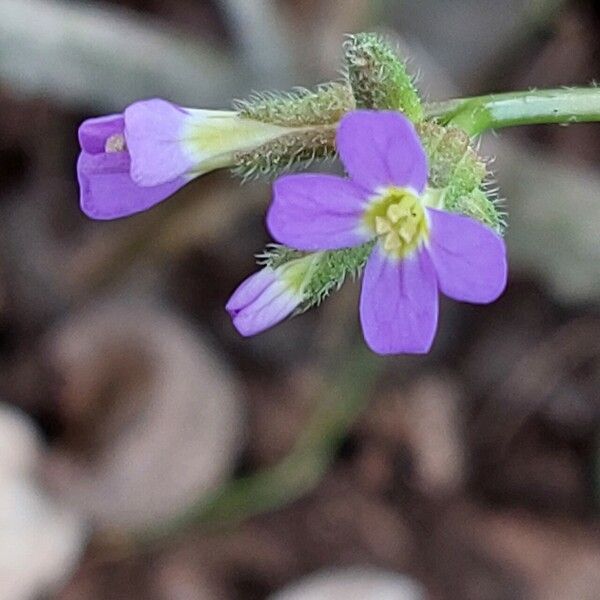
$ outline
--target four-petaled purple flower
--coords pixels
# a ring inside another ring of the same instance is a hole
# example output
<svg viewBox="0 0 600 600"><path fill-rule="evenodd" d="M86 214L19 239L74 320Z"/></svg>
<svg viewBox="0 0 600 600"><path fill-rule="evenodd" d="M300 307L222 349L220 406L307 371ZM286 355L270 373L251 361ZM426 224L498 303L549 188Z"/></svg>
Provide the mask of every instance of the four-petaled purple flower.
<svg viewBox="0 0 600 600"><path fill-rule="evenodd" d="M365 341L376 353L426 353L432 345L438 322L438 291L456 300L474 303L488 303L498 298L505 288L507 276L506 250L502 238L490 228L468 217L444 211L428 205L424 194L427 182L428 166L424 149L411 122L398 112L358 110L348 114L340 122L336 138L337 150L350 178L321 174L300 174L281 177L274 184L274 196L267 218L268 228L276 241L302 251L332 250L356 246L375 239L375 244L365 268L360 301L360 315ZM260 305L260 311L279 311L279 306ZM263 315L263 322L275 321Z"/></svg>

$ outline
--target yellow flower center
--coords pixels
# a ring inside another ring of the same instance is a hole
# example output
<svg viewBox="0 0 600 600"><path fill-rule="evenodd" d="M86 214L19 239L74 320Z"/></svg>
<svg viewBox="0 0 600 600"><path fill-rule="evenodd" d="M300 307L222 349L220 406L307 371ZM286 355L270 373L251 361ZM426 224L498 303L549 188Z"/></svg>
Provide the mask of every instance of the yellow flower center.
<svg viewBox="0 0 600 600"><path fill-rule="evenodd" d="M397 258L402 258L413 252L417 248L427 239L429 232L428 224L424 209L420 199L407 189L391 187L373 201L365 212L364 218L366 226L379 238L385 251Z"/></svg>

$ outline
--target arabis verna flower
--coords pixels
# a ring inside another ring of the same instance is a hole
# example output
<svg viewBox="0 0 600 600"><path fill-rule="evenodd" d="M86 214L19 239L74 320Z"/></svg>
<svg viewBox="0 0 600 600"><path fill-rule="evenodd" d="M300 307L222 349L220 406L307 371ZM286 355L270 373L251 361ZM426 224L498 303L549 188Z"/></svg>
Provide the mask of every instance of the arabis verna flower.
<svg viewBox="0 0 600 600"><path fill-rule="evenodd" d="M359 110L348 114L341 120L336 137L337 149L349 178L323 174L300 174L281 177L274 184L274 198L267 217L267 225L275 240L298 250L309 252L354 247L373 240L374 246L365 268L360 301L360 316L365 340L372 350L381 354L400 353L426 353L432 345L438 322L438 291L456 300L474 303L488 303L496 299L505 288L507 276L506 250L502 238L490 228L473 219L428 205L427 186L428 164L421 142L411 122L399 112Z"/></svg>

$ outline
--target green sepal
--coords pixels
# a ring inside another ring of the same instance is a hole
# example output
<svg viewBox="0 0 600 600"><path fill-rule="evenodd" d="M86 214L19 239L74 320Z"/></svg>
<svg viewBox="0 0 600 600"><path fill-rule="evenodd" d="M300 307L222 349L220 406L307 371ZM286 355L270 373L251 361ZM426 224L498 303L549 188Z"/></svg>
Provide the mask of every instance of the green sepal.
<svg viewBox="0 0 600 600"><path fill-rule="evenodd" d="M336 82L320 84L313 90L302 88L296 88L288 92L261 92L253 94L247 99L233 101L233 108L243 117L286 127L294 128L336 124L344 114L355 107L352 91L346 83Z"/></svg>
<svg viewBox="0 0 600 600"><path fill-rule="evenodd" d="M373 248L375 241L370 241L358 247L312 253L312 255L318 255L318 262L312 270L310 280L304 285L304 300L296 310L294 314L299 314L319 304L333 292L338 290L348 277L355 278L360 275ZM272 244L267 247L264 252L257 257L259 264L271 267L275 269L291 261L309 255L282 245Z"/></svg>
<svg viewBox="0 0 600 600"><path fill-rule="evenodd" d="M234 156L235 164L231 172L236 176L242 178L244 181L261 177L272 178L300 167L307 168L316 160L329 160L334 158L336 154L335 145L335 126L325 125L294 130L290 128L290 132L267 143L244 152L239 152Z"/></svg>
<svg viewBox="0 0 600 600"><path fill-rule="evenodd" d="M420 97L413 80L406 69L406 65L382 37L372 33L360 33L348 36L344 44L345 72L358 108L385 109L401 111L414 122L421 122L424 113Z"/></svg>
<svg viewBox="0 0 600 600"><path fill-rule="evenodd" d="M428 194L439 197L439 207L451 212L461 213L476 219L502 233L505 224L504 214L499 208L498 201L493 192L488 192L490 176L486 161L479 156L472 144L471 138L460 128L443 126L433 122L424 121L416 126L429 160Z"/></svg>
<svg viewBox="0 0 600 600"><path fill-rule="evenodd" d="M297 88L289 92L270 92L256 93L248 98L234 102L234 107L242 117L283 127L282 135L260 146L235 153L232 174L245 180L264 176L270 179L299 167L307 168L315 160L333 159L336 155L335 144L335 132L337 124L345 113L355 108L355 101L348 83L330 82L318 86L313 90Z"/></svg>

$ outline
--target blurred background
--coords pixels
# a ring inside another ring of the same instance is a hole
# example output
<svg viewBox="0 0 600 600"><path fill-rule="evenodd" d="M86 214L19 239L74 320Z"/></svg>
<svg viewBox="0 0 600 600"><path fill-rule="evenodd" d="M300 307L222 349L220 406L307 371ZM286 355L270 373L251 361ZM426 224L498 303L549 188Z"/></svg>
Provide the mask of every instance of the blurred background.
<svg viewBox="0 0 600 600"><path fill-rule="evenodd" d="M241 185L224 172L207 175L148 213L115 222L92 222L79 213L75 169L78 124L86 117L120 111L134 99L159 96L190 107L221 108L255 90L308 86L337 77L345 32L382 31L407 55L427 100L533 87L587 84L600 75L600 9L594 0L137 0L111 1L0 0L0 599L299 600L339 599L583 600L600 598L600 429L600 130L598 125L509 129L483 139L482 152L491 156L509 216L510 284L504 296L490 308L443 302L439 335L429 356L380 358L365 351L357 324L357 284L350 282L323 306L250 340L238 337L222 307L237 284L255 269L253 256L269 241L262 220L270 193L268 181Z"/></svg>

